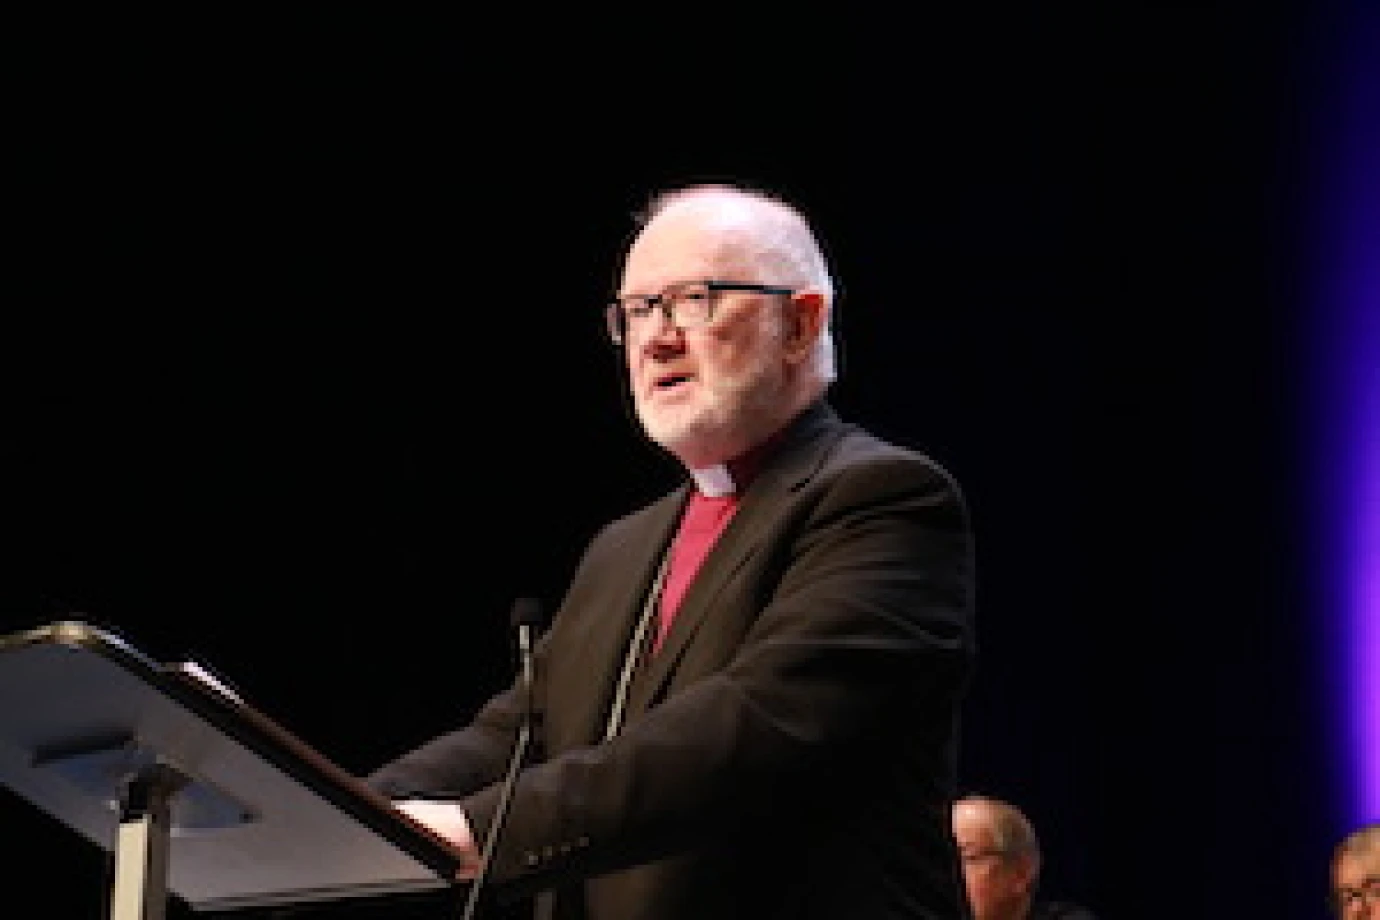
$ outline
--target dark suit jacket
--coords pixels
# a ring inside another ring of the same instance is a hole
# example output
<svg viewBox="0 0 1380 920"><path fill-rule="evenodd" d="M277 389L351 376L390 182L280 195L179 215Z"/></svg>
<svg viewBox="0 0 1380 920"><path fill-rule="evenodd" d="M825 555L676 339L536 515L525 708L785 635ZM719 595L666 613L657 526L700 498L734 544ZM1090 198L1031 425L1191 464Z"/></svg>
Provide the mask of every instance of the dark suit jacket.
<svg viewBox="0 0 1380 920"><path fill-rule="evenodd" d="M544 888L545 911L591 920L952 918L960 916L960 879L948 813L955 789L957 716L973 660L973 549L967 512L955 481L924 455L881 442L817 403L797 420L743 495L741 504L687 592L664 646L637 670L621 732L601 744L613 690L638 615L688 494L688 485L607 527L591 541L548 633L538 643L535 672L540 745L518 782L488 882L515 898ZM389 796L459 797L481 841L495 815L499 782L524 708L517 686L486 704L469 727L441 736L375 772L368 780Z"/></svg>
<svg viewBox="0 0 1380 920"><path fill-rule="evenodd" d="M1088 909L1082 906L1071 902L1057 901L1042 901L1034 903L1026 920L1096 920L1095 915Z"/></svg>

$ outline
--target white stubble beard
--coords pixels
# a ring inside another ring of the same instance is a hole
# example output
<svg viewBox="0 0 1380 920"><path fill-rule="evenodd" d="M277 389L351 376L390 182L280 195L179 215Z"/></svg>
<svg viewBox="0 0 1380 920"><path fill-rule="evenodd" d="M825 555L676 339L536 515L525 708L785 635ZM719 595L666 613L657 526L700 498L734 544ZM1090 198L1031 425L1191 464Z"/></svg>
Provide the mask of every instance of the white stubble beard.
<svg viewBox="0 0 1380 920"><path fill-rule="evenodd" d="M784 382L764 361L731 379L719 379L713 386L700 377L694 385L699 389L691 401L672 405L649 405L639 398L634 400L637 417L649 438L692 468L702 468L729 460L741 454L774 431L774 418L785 404Z"/></svg>

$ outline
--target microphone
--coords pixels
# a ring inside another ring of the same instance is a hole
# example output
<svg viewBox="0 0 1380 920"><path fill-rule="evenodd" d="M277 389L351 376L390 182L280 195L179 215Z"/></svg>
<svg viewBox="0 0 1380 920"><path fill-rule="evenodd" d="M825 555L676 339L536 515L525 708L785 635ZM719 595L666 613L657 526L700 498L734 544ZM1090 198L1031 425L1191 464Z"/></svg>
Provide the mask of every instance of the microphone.
<svg viewBox="0 0 1380 920"><path fill-rule="evenodd" d="M534 712L534 665L533 660L534 636L543 619L541 604L536 598L520 597L514 601L510 616L510 622L516 632L520 666L520 682L523 701L523 713L517 736L500 792L495 814L479 852L479 865L478 872L469 889L462 916L466 920L471 920L478 905L480 893L488 874L489 865L507 815L516 780L530 742Z"/></svg>
<svg viewBox="0 0 1380 920"><path fill-rule="evenodd" d="M541 604L536 598L522 597L515 600L510 616L510 622L516 633L520 660L521 676L524 695L524 722L530 722L534 714L534 694L533 652L536 632L542 624L543 614Z"/></svg>

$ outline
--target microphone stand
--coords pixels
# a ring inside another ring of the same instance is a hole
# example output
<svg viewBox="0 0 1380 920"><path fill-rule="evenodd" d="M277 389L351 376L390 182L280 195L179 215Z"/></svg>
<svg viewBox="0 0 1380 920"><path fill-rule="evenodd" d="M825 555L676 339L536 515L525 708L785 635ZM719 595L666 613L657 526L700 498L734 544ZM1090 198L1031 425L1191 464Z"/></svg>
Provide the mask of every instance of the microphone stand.
<svg viewBox="0 0 1380 920"><path fill-rule="evenodd" d="M517 778L531 738L534 701L533 635L534 623L540 617L535 600L521 599L514 604L513 618L516 623L521 664L521 680L524 698L523 717L501 787L494 817L480 849L478 872L469 889L461 916L463 920L472 920L479 901L481 890L488 875L490 862L507 815Z"/></svg>

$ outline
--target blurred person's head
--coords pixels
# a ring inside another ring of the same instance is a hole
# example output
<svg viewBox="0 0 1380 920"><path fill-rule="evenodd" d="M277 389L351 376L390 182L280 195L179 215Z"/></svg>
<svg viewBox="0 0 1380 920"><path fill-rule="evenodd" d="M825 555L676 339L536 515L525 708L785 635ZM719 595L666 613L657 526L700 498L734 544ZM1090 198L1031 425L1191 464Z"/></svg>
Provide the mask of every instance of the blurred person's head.
<svg viewBox="0 0 1380 920"><path fill-rule="evenodd" d="M956 801L952 811L952 829L959 851L967 894L975 920L1024 920L1031 907L1038 882L1041 859L1039 843L1032 825L1022 812L1005 801L983 795L968 795Z"/></svg>
<svg viewBox="0 0 1380 920"><path fill-rule="evenodd" d="M1336 915L1344 920L1380 920L1380 821L1362 826L1348 834L1334 848L1331 865L1331 898Z"/></svg>

